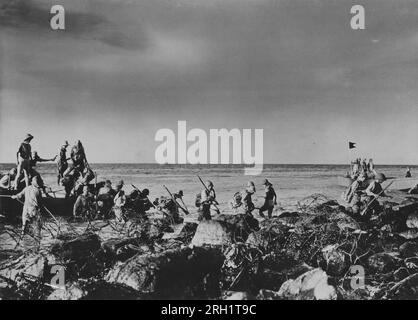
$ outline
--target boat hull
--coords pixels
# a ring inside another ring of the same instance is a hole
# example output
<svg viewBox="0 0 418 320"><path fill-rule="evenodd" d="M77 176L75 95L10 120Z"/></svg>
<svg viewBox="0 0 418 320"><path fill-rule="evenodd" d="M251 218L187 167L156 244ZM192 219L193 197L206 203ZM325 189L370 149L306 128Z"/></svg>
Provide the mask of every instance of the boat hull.
<svg viewBox="0 0 418 320"><path fill-rule="evenodd" d="M75 201L73 198L66 199L62 198L43 197L43 202L45 207L52 213L57 216L71 216L72 214L73 208ZM0 197L0 214L9 220L19 219L21 215L23 207L22 203L16 200L9 197ZM8 190L2 189L0 191L0 195L4 195L9 196L17 194L19 192L12 190ZM47 211L42 213L45 215L48 215Z"/></svg>

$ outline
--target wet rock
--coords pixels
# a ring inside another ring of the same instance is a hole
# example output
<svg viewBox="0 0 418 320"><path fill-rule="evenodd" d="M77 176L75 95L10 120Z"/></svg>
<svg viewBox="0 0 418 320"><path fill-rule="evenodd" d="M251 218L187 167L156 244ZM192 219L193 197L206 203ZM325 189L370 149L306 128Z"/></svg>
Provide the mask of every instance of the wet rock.
<svg viewBox="0 0 418 320"><path fill-rule="evenodd" d="M101 246L101 242L99 236L93 233L87 233L73 239L60 242L56 243L50 248L50 252L55 255L64 261L68 260L75 261L83 260L90 256L99 250Z"/></svg>
<svg viewBox="0 0 418 320"><path fill-rule="evenodd" d="M286 263L283 261L273 264L269 257L262 257L264 258L262 270L259 273L256 280L258 287L275 291L278 291L284 282L290 279L294 279L312 269L314 269L307 264L295 261L289 261Z"/></svg>
<svg viewBox="0 0 418 320"><path fill-rule="evenodd" d="M368 267L373 271L379 273L384 274L392 271L396 269L398 265L398 259L395 257L396 253L387 253L383 252L381 253L377 253L370 256L367 260Z"/></svg>
<svg viewBox="0 0 418 320"><path fill-rule="evenodd" d="M412 273L414 273L418 272L418 257L410 257L405 259L404 262L405 267Z"/></svg>
<svg viewBox="0 0 418 320"><path fill-rule="evenodd" d="M198 223L192 222L187 222L183 224L181 224L176 226L174 233L166 233L163 238L164 239L173 239L179 241L180 241L185 244L189 244L193 238L196 232L198 225Z"/></svg>
<svg viewBox="0 0 418 320"><path fill-rule="evenodd" d="M399 233L399 236L408 240L417 239L418 237L418 229L409 229L405 231Z"/></svg>
<svg viewBox="0 0 418 320"><path fill-rule="evenodd" d="M29 277L32 279L42 279L46 278L51 275L49 274L51 266L57 264L57 260L54 256L49 254L46 252L32 253L31 251L30 253L24 254L16 258L10 260L2 264L0 272L0 276L4 278L15 282L19 282L25 278L23 277Z"/></svg>
<svg viewBox="0 0 418 320"><path fill-rule="evenodd" d="M284 299L280 297L276 291L265 289L261 289L257 295L256 298L258 300L281 300Z"/></svg>
<svg viewBox="0 0 418 320"><path fill-rule="evenodd" d="M75 280L79 278L86 278L98 275L103 271L105 266L101 254L101 244L99 236L93 233L86 233L75 238L59 242L55 244L50 248L50 252L60 260L61 264L65 265L66 273L66 279L71 280Z"/></svg>
<svg viewBox="0 0 418 320"><path fill-rule="evenodd" d="M127 238L123 239L111 239L106 241L102 243L101 247L105 255L108 260L113 262L120 261L125 261L130 258L139 253L142 254L151 252L151 248L146 244L142 243L140 238Z"/></svg>
<svg viewBox="0 0 418 320"><path fill-rule="evenodd" d="M418 213L414 212L414 213L409 214L406 220L406 223L407 227L413 229L418 228Z"/></svg>
<svg viewBox="0 0 418 320"><path fill-rule="evenodd" d="M339 212L339 213L331 215L329 219L331 222L335 222L340 230L343 231L351 231L360 229L360 226L358 222L354 219L348 215L342 212Z"/></svg>
<svg viewBox="0 0 418 320"><path fill-rule="evenodd" d="M284 283L281 287L277 295L282 298L294 300L334 300L337 298L337 294L336 289L332 286L328 284L328 276L322 269L318 268L307 272L300 276L294 280L289 280Z"/></svg>
<svg viewBox="0 0 418 320"><path fill-rule="evenodd" d="M222 294L222 300L253 300L254 298L253 296L246 292L228 291L224 291Z"/></svg>
<svg viewBox="0 0 418 320"><path fill-rule="evenodd" d="M141 238L141 240L145 242L150 243L157 241L162 238L165 232L173 232L171 225L168 220L163 218L158 218L160 219L154 218L156 219L151 219L144 222L140 223L135 226L135 231L130 235Z"/></svg>
<svg viewBox="0 0 418 320"><path fill-rule="evenodd" d="M124 285L132 288L137 291L145 293L152 293L158 298L180 297L188 287L190 287L202 285L204 278L209 274L213 274L219 271L224 259L220 251L215 249L198 247L192 248L187 247L171 250L167 250L161 253L155 254L136 255L124 263L117 263L105 278L106 282Z"/></svg>
<svg viewBox="0 0 418 320"><path fill-rule="evenodd" d="M328 245L322 249L323 267L327 274L334 276L338 276L343 274L347 271L348 267L348 263L346 261L346 257L344 253L338 248L340 246L337 244L333 245Z"/></svg>
<svg viewBox="0 0 418 320"><path fill-rule="evenodd" d="M418 243L410 241L403 243L399 248L400 255L404 258L406 258L416 256L418 255Z"/></svg>
<svg viewBox="0 0 418 320"><path fill-rule="evenodd" d="M66 284L65 288L59 288L53 291L47 298L47 300L79 300L86 296L87 295L87 291L82 289L82 288L79 284L75 283L72 283L67 285Z"/></svg>
<svg viewBox="0 0 418 320"><path fill-rule="evenodd" d="M227 246L237 241L245 241L253 230L258 230L258 221L249 215L238 214L236 215L228 215L220 215L212 220L204 220L200 222L191 243L196 246L208 245L223 246Z"/></svg>
<svg viewBox="0 0 418 320"><path fill-rule="evenodd" d="M284 226L282 230L277 227L273 229L263 229L254 232L250 234L246 242L247 245L257 248L264 253L281 250L281 249L286 241L288 233L285 230Z"/></svg>

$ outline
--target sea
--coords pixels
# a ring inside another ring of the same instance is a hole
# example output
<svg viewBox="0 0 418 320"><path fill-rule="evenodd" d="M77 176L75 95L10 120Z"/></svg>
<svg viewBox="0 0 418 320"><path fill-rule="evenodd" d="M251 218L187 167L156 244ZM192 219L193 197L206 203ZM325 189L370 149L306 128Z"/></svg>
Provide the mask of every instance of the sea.
<svg viewBox="0 0 418 320"><path fill-rule="evenodd" d="M214 184L221 213L232 213L229 203L235 192L244 190L248 181L253 181L257 189L253 200L257 208L262 203L263 188L262 183L264 179L268 179L273 185L278 197L278 203L274 213L297 210L299 203L314 195L321 195L331 200L339 200L345 188L337 184L337 177L345 175L349 169L349 165L287 164L266 164L261 175L255 176L244 176L244 166L236 165L175 165L108 163L104 164L96 163L90 165L97 176L97 182L109 179L114 185L120 180L124 181L124 188L126 192L132 191L134 185L141 190L145 188L150 190L149 197L151 201L162 196L168 196L165 186L173 193L182 190L184 194L184 201L190 213L196 213L195 201L196 195L204 188L198 177L205 181L210 180ZM57 197L64 195L62 187L57 184L57 169L55 163L40 163L36 168L43 178L46 185L56 192ZM16 238L12 233L18 234L20 226L2 225L0 220L0 250L9 250L15 248ZM387 177L404 177L407 165L376 165L376 171L384 173ZM69 230L74 228L82 232L86 227L85 223L75 223L71 226L66 222L61 224ZM42 244L47 245L54 241L47 229L43 231ZM110 228L100 236L107 238L118 237ZM0 172L6 173L14 164L0 164ZM19 247L30 248L35 244L29 239L26 244L21 243ZM418 166L410 166L412 176L418 173ZM49 221L50 227L53 228L53 221Z"/></svg>
<svg viewBox="0 0 418 320"><path fill-rule="evenodd" d="M196 195L203 187L198 177L199 175L205 183L208 179L213 182L217 193L217 199L221 206L228 204L235 192L243 190L248 181L254 181L256 188L255 198L262 195L263 190L262 181L267 178L273 185L278 196L279 205L283 208L293 207L301 200L313 194L321 194L332 199L338 199L344 189L337 182L337 177L344 175L349 169L349 165L309 164L266 164L261 175L253 176L244 176L244 166L238 165L177 165L102 163L90 164L97 176L97 182L109 179L114 185L120 180L124 181L126 192L132 191L133 185L140 189L149 188L151 200L168 194L163 186L167 187L172 193L182 190L184 194L184 200L187 206L193 207ZM55 163L40 163L36 168L43 178L45 184L55 191L62 192L62 186L57 185L57 171ZM404 177L407 165L376 165L376 171L381 172L390 177ZM15 164L0 164L0 172L7 172ZM418 175L418 166L411 166L410 166L413 177L415 171Z"/></svg>

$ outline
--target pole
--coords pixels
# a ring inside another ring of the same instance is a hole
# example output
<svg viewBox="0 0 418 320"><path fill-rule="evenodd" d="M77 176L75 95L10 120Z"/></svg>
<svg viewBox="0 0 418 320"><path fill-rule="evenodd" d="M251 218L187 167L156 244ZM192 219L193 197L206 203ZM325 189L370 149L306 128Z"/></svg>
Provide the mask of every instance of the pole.
<svg viewBox="0 0 418 320"><path fill-rule="evenodd" d="M163 186L169 194L172 199L176 204L179 208L180 208L187 214L189 214L188 210L185 209L178 203L173 195L165 185L163 185Z"/></svg>
<svg viewBox="0 0 418 320"><path fill-rule="evenodd" d="M372 200L367 204L365 208L361 213L362 217L364 215L372 203L380 197L384 192L384 191L388 189L388 187L395 181L391 181L378 195L374 196Z"/></svg>

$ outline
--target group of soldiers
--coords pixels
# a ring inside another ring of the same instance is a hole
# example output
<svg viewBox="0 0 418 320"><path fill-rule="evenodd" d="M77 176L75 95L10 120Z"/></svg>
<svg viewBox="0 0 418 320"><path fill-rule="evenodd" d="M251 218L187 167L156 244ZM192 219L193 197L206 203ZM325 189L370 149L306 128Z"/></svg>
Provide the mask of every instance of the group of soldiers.
<svg viewBox="0 0 418 320"><path fill-rule="evenodd" d="M374 164L373 159L369 159L369 162L365 159L358 158L351 162L351 172L347 175L349 176L353 179L357 179L360 176L373 177L376 173Z"/></svg>
<svg viewBox="0 0 418 320"><path fill-rule="evenodd" d="M30 134L26 134L16 153L17 166L13 168L0 178L0 188L10 190L21 191L10 197L19 201L24 198L22 217L22 233L23 235L29 225L35 226L36 232L40 235L40 213L43 208L42 197L42 193L51 198L50 192L47 191L41 176L36 169L37 162L52 162L57 160L58 170L58 184L66 185L66 198L73 190L75 193L75 187L83 186L87 184L94 178L94 174L87 161L82 143L77 140L71 150L70 157L67 159L66 150L69 145L67 140L60 149L59 154L52 158L48 159L41 158L36 151L32 151L31 142L34 137ZM74 182L69 190L65 183L66 179ZM71 166L67 165L70 158L72 161Z"/></svg>
<svg viewBox="0 0 418 320"><path fill-rule="evenodd" d="M196 198L196 205L199 209L199 220L204 220L202 219L211 220L211 214L210 210L212 205L215 209L215 211L219 213L219 209L216 205L220 204L216 201L216 195L213 183L210 181L203 185L206 186ZM252 211L256 208L251 197L255 194L256 190L254 182L249 181L246 187L243 191L235 193L232 200L230 202L230 207L235 211L241 209L247 214L252 214ZM268 219L272 217L274 206L277 205L277 195L271 183L265 178L263 182L264 192L264 196L263 194L264 201L263 205L258 209L260 217L265 217L264 212L267 211Z"/></svg>
<svg viewBox="0 0 418 320"><path fill-rule="evenodd" d="M89 184L96 176L88 163L83 145L78 139L71 149L70 155L67 159L68 140L64 142L59 151L58 155L50 159L43 159L31 150L32 135L27 134L24 140L19 147L17 154L17 167L12 169L0 179L0 187L11 190L22 190L11 197L20 201L24 198L22 217L22 236L29 225L35 228L36 233L40 238L41 222L41 210L46 210L42 200L42 192L48 197L51 197L46 190L41 176L35 169L37 162L57 161L57 183L65 188L65 198L76 197L73 208L73 219L81 218L90 220L99 218L106 219L114 217L118 221L127 221L132 215L147 220L147 213L152 207L165 215L174 224L183 223L183 214L190 214L183 200L183 190L173 194L165 187L169 195L156 198L152 203L149 199L149 189L140 190L132 184L133 190L126 195L124 188L124 181L120 180L113 189L110 179L97 185L97 181L93 184ZM211 207L220 214L214 184L210 181L204 182L199 178L205 188L197 195L195 204L198 208L199 220L211 220ZM235 194L231 205L233 209L243 208L246 213L250 214L255 208L252 198L256 191L254 182L249 181L244 191ZM274 207L277 203L277 195L271 183L266 178L263 182L264 190L264 204L258 209L260 216L264 217L265 211L271 219ZM71 159L71 164L67 163Z"/></svg>

